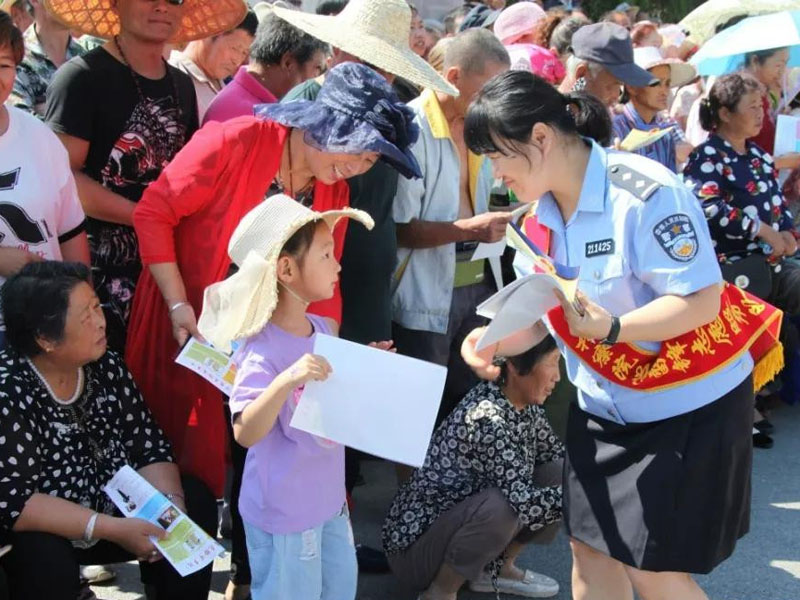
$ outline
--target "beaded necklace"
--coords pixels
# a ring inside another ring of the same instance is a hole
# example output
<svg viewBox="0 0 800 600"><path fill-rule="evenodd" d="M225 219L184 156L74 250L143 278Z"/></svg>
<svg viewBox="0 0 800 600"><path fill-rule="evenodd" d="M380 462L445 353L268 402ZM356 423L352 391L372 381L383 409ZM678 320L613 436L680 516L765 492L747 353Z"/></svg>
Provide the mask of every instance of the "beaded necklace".
<svg viewBox="0 0 800 600"><path fill-rule="evenodd" d="M115 35L113 39L115 46L119 53L123 63L128 67L132 76L140 102L143 104L147 101L143 92L139 78L141 77L132 67L123 50L119 41L119 36ZM179 127L182 124L183 114L180 103L180 98L178 88L174 77L169 68L168 64L162 57L167 75L171 84L173 92L172 98L174 102L177 113L177 119Z"/></svg>

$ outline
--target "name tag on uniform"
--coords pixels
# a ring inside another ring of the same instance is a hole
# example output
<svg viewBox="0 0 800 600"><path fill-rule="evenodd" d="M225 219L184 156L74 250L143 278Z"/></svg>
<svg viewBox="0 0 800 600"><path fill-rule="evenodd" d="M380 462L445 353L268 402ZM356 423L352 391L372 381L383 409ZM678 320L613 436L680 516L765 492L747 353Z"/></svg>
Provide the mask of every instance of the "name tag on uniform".
<svg viewBox="0 0 800 600"><path fill-rule="evenodd" d="M614 254L615 248L615 243L613 239L605 239L586 243L585 250L585 257L588 258L597 256Z"/></svg>

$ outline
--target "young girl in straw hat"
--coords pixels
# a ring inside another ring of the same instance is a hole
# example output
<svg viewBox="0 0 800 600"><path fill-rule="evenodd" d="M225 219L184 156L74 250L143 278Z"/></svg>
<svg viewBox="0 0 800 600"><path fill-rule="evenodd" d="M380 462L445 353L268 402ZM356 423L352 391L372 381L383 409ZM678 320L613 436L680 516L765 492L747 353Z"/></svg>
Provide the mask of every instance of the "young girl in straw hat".
<svg viewBox="0 0 800 600"><path fill-rule="evenodd" d="M315 336L333 331L327 319L306 312L310 303L332 297L341 267L334 256L333 226L338 218L351 217L371 228L372 220L365 212L349 209L317 213L282 194L267 199L246 215L233 234L228 253L241 270L227 280L207 288L198 329L215 345L226 348L232 340L243 340L236 353L238 372L230 400L235 441L248 448L239 505L244 522L252 576L251 594L254 600L281 598L296 600L346 600L355 598L357 578L355 551L345 496L343 446L290 427L292 416L306 382L326 380L332 369L324 357L312 355ZM381 342L377 346L389 350L392 342Z"/></svg>

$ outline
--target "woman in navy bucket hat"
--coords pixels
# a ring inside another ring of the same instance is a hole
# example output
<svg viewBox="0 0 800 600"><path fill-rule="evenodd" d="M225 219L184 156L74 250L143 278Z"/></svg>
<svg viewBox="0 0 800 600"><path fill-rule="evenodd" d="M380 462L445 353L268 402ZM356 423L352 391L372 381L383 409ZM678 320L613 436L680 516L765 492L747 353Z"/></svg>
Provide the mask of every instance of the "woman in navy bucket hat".
<svg viewBox="0 0 800 600"><path fill-rule="evenodd" d="M342 209L349 205L349 188L344 179L366 172L379 158L385 160L407 177L419 177L419 167L407 148L419 134L408 109L400 103L388 83L366 66L346 62L330 71L317 101L257 108L258 115L240 117L221 123L210 122L195 135L144 194L133 215L145 269L140 278L132 309L125 356L149 407L170 440L183 472L196 474L220 498L224 486L226 441L222 394L202 378L174 363L174 356L190 334L197 336L196 315L200 315L204 288L227 277L231 264L227 251L231 235L243 216L267 197L281 192L319 212ZM313 313L339 321L341 313L341 297L338 287L333 298L308 309ZM346 224L344 220L334 229L335 257L341 256Z"/></svg>
<svg viewBox="0 0 800 600"><path fill-rule="evenodd" d="M357 63L343 63L330 71L315 101L299 100L287 103L258 105L255 109L256 115L290 127L304 130L304 142L325 152L352 154L368 151L378 152L382 159L407 178L421 178L420 167L409 148L416 140L419 130L412 124L413 114L404 104L399 103L386 80L371 69Z"/></svg>

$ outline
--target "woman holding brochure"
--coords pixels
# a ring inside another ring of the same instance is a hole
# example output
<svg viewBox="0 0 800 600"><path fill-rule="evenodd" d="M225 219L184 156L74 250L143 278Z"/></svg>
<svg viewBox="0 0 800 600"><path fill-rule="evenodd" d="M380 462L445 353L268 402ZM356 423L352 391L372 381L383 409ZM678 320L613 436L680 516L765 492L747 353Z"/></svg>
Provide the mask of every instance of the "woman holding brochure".
<svg viewBox="0 0 800 600"><path fill-rule="evenodd" d="M103 488L122 467L130 466L213 536L217 528L216 510L202 513L204 486L189 476L182 480L172 460L170 445L154 421L121 357L106 350L105 318L91 284L89 268L81 264L50 261L29 264L5 282L1 298L7 326L6 348L0 354L0 545L13 544L13 550L0 561L8 577L11 597L15 600L76 600L80 593L79 564L108 564L139 559L146 597L161 600L206 600L211 582L211 566L184 578L158 553L148 536L163 537L164 529L137 518L122 518Z"/></svg>
<svg viewBox="0 0 800 600"><path fill-rule="evenodd" d="M749 529L751 438L754 389L773 377L783 363L776 337L782 313L737 289L724 286L700 204L665 167L637 155L605 150L584 135L608 134L590 130L609 126L604 108L595 99L579 94L561 95L544 81L527 73L509 72L490 81L471 106L465 124L465 140L472 151L489 155L496 172L522 201L539 202L521 227L530 242L542 247L550 262L580 268L575 300L561 295L545 319L565 358L568 376L578 390L578 403L571 406L567 431L564 482L564 518L573 551L573 597L577 600L631 600L634 589L642 598L706 599L690 573L707 573L732 553L737 540ZM533 343L533 330L525 329L479 352L475 347L482 330L471 332L462 349L466 361L485 377L495 377L494 355L517 355Z"/></svg>

